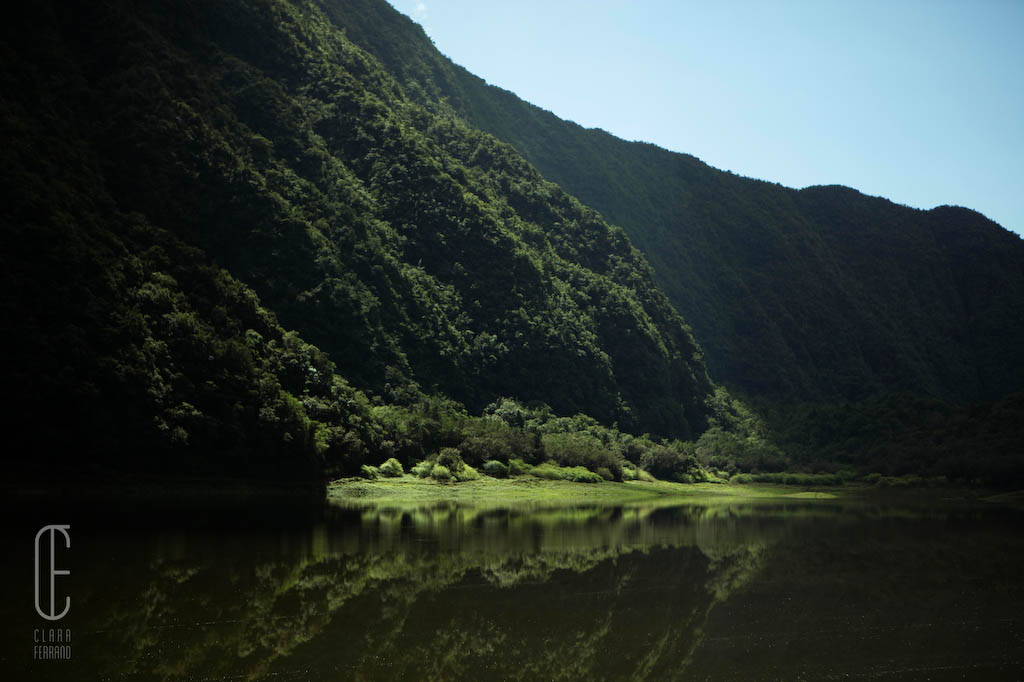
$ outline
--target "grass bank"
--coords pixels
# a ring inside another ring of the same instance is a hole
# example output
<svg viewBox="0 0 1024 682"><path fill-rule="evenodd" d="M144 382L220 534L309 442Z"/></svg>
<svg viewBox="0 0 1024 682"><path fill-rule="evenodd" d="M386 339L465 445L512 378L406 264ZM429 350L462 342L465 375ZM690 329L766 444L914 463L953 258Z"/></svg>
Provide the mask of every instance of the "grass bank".
<svg viewBox="0 0 1024 682"><path fill-rule="evenodd" d="M663 501L675 504L689 502L704 503L795 498L806 499L832 499L841 495L836 490L820 491L796 490L791 486L755 484L735 485L703 483L687 484L659 481L642 481L590 483L578 483L561 480L543 480L527 476L505 479L482 477L478 480L455 483L442 483L409 475L403 477L369 480L356 478L333 481L328 486L327 499L335 504L352 505L375 503L404 506L422 505L437 502L451 502L489 506L526 505L547 506L570 506L584 504L602 504L615 505Z"/></svg>

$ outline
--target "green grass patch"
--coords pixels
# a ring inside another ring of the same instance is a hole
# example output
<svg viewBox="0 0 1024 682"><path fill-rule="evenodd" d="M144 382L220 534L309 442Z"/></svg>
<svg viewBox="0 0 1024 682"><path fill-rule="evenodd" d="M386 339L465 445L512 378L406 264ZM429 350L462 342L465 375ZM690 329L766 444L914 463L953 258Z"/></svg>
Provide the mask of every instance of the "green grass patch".
<svg viewBox="0 0 1024 682"><path fill-rule="evenodd" d="M354 478L337 480L329 484L327 496L330 502L343 505L363 505L368 503L401 506L412 506L451 502L493 507L528 505L548 507L570 506L582 504L619 505L654 502L668 504L713 504L722 502L783 500L794 492L787 486L752 484L739 486L704 483L688 484L660 481L604 482L600 485L582 484L561 478L544 479L531 476L522 476L500 479L484 476L476 480L454 483L441 483L430 478L419 478L413 475L405 475L399 478L384 478L372 480ZM808 497L804 499L829 499L825 497Z"/></svg>

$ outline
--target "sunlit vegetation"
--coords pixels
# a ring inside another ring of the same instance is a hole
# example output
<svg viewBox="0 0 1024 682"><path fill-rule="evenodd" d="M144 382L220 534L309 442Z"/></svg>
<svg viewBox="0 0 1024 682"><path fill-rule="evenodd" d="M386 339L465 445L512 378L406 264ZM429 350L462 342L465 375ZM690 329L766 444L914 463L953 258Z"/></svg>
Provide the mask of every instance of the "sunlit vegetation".
<svg viewBox="0 0 1024 682"><path fill-rule="evenodd" d="M1016 424L1024 423L1021 400L1006 397L1024 386L1024 241L973 211L947 205L923 212L835 185L795 190L713 169L695 158L577 126L485 82L444 57L420 28L387 5L371 0L327 4L332 18L353 41L380 59L413 99L434 111L452 112L510 144L543 173L623 229L651 262L656 280L692 327L703 346L711 376L754 403L772 427L738 453L736 439L720 436L714 466L735 471L768 473L795 468L831 472L846 468L895 474L910 471L1002 486L1024 486L1024 437Z"/></svg>

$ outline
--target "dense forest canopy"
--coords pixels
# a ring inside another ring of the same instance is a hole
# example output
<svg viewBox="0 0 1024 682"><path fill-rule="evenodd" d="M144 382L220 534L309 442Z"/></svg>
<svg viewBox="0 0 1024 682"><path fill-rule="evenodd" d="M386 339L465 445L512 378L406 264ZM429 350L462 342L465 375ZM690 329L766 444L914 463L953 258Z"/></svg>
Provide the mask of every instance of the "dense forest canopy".
<svg viewBox="0 0 1024 682"><path fill-rule="evenodd" d="M412 100L375 59L356 46L312 3L268 1L208 3L34 3L4 29L5 124L10 133L1 167L13 199L4 206L5 312L19 323L10 388L22 397L12 423L27 446L56 417L61 459L76 449L83 468L132 450L154 470L175 469L184 458L233 453L209 468L253 469L252 458L265 457L271 470L362 452L371 460L389 450L377 405L443 404L447 414L477 413L503 396L547 406L558 415L582 414L626 432L693 439L707 428L712 388L692 334L652 280L650 268L622 231L541 176L510 147L448 112L432 112Z"/></svg>
<svg viewBox="0 0 1024 682"><path fill-rule="evenodd" d="M906 473L1006 484L1024 478L1020 459L1024 342L1024 251L1020 239L965 208L915 211L838 186L794 190L717 171L696 159L575 126L493 87L443 58L419 27L381 0L230 0L207 2L73 1L21 5L0 28L0 100L6 143L0 150L0 176L9 195L0 212L3 316L12 322L4 389L16 399L3 418L16 465L34 476L101 475L120 472L310 481L344 474L384 475L405 470L455 479L523 472L579 480L627 479L648 474L683 481L797 469L842 478L857 472Z"/></svg>
<svg viewBox="0 0 1024 682"><path fill-rule="evenodd" d="M705 351L712 378L744 393L779 400L849 401L892 392L911 392L948 401L993 399L1024 388L1024 240L975 212L947 206L921 212L835 185L797 190L716 170L695 158L643 143L623 141L600 130L583 129L484 81L442 56L419 26L383 2L372 0L321 3L352 40L378 57L417 100L436 110L452 109L474 125L511 144L545 175L622 227L651 262L657 282L693 328Z"/></svg>

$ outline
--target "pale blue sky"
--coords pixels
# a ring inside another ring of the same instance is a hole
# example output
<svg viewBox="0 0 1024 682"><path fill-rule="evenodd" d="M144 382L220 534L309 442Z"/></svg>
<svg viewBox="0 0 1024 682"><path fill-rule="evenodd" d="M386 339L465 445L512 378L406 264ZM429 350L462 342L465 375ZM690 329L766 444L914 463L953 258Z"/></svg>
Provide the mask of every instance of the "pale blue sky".
<svg viewBox="0 0 1024 682"><path fill-rule="evenodd" d="M842 184L918 208L952 203L976 209L1011 230L1024 233L1024 0L904 0L691 2L682 0L389 0L395 7L421 24L443 53L478 76L566 119L631 140L642 140L696 156L713 166L795 187L817 184Z"/></svg>

